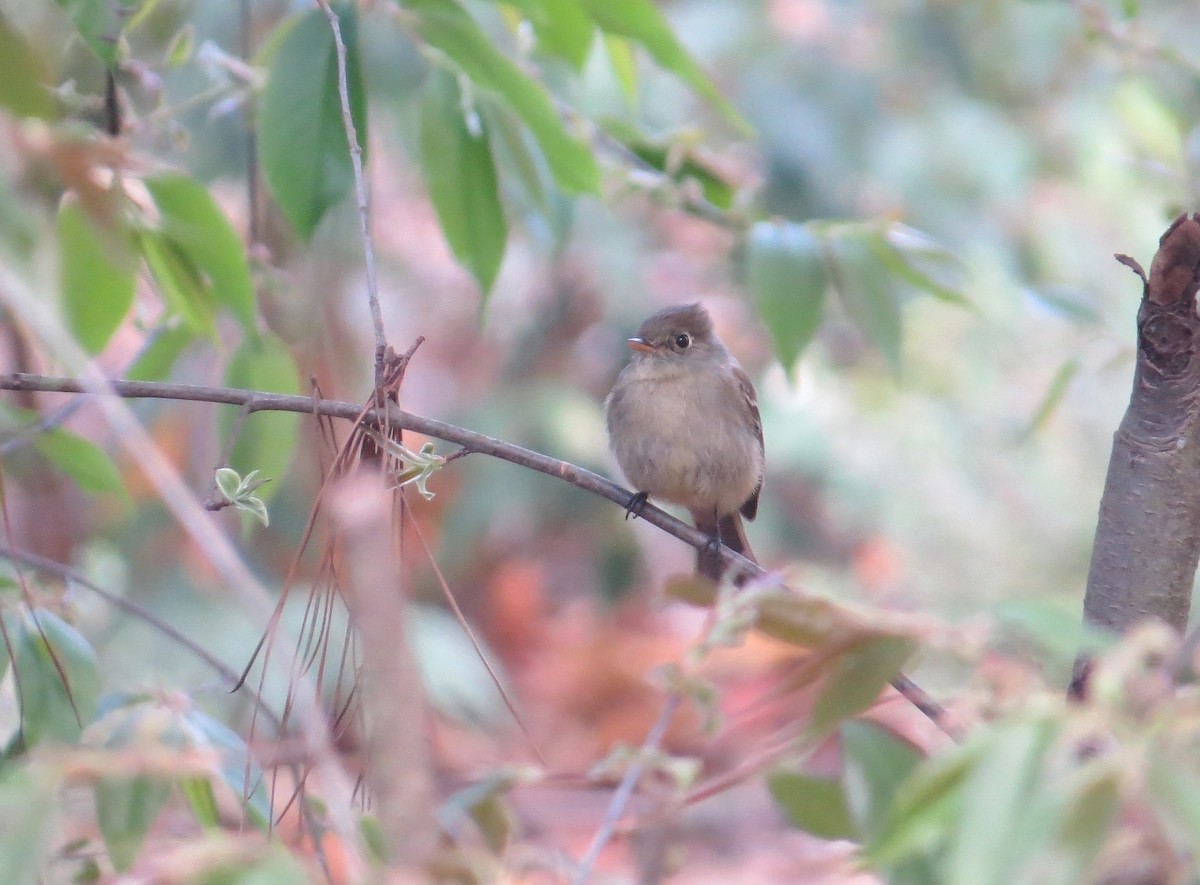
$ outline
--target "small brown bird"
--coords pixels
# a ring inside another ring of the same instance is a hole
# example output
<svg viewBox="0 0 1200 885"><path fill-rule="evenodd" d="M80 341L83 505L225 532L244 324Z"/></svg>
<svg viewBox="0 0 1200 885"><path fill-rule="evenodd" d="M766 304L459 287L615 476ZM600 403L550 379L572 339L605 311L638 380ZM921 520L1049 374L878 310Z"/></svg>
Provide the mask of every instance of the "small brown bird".
<svg viewBox="0 0 1200 885"><path fill-rule="evenodd" d="M751 520L756 516L764 469L764 440L755 389L747 374L714 332L708 312L697 303L666 308L644 321L636 337L627 340L635 355L619 376L605 404L609 442L621 469L637 493L628 505L634 514L648 497L688 508L698 530L756 562L747 541L741 517ZM717 544L698 553L696 571L717 581L722 574Z"/></svg>

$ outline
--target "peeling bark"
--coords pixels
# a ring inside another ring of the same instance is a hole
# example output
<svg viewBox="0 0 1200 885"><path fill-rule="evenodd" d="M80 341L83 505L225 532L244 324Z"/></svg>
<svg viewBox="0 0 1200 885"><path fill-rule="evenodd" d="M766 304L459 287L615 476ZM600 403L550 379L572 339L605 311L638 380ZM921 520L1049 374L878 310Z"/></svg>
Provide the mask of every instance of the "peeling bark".
<svg viewBox="0 0 1200 885"><path fill-rule="evenodd" d="M1200 551L1200 316L1197 312L1197 284L1200 279L1200 214L1179 217L1163 235L1148 277L1137 262L1125 256L1116 257L1142 277L1144 288L1137 323L1137 358L1129 406L1115 436L1099 514L1084 604L1086 622L1122 633L1140 620L1157 619L1182 632L1187 624L1193 582ZM1086 689L1087 661L1078 661L1070 692L1079 697Z"/></svg>

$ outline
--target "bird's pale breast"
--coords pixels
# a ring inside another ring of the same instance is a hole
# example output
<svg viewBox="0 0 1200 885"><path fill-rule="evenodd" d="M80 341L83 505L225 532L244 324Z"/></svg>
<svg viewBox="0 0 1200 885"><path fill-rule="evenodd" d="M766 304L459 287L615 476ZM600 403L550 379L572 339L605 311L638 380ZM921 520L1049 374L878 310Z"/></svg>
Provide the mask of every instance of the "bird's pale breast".
<svg viewBox="0 0 1200 885"><path fill-rule="evenodd" d="M737 388L731 378L694 377L689 374L671 374L648 377L629 366L609 399L607 417L610 439L615 456L632 487L660 500L681 505L695 512L734 513L749 498L758 485L763 466L761 449L751 428L752 417L742 397L731 394L730 387Z"/></svg>

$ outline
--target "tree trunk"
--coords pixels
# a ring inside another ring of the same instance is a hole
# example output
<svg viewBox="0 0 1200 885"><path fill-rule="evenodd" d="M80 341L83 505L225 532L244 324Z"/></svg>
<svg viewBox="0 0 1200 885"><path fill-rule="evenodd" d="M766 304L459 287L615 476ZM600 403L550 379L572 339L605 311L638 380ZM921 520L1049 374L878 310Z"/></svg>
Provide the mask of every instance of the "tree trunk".
<svg viewBox="0 0 1200 885"><path fill-rule="evenodd" d="M1148 277L1136 261L1123 255L1117 258L1140 275L1145 285L1137 322L1137 359L1129 405L1115 437L1099 515L1084 604L1086 622L1122 633L1141 619L1158 619L1182 632L1187 624L1193 582L1200 550L1200 316L1197 312L1197 283L1200 278L1200 216L1182 216L1163 234ZM1078 661L1070 691L1080 697L1086 689L1087 661Z"/></svg>

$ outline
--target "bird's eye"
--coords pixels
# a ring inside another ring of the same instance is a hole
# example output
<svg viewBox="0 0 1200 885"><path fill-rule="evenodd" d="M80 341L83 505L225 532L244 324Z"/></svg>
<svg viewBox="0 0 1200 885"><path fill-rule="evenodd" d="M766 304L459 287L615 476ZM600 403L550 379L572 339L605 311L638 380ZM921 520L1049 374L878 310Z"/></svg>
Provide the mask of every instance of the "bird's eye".
<svg viewBox="0 0 1200 885"><path fill-rule="evenodd" d="M677 350L685 350L691 343L691 336L686 333L678 333L674 339L674 344Z"/></svg>

